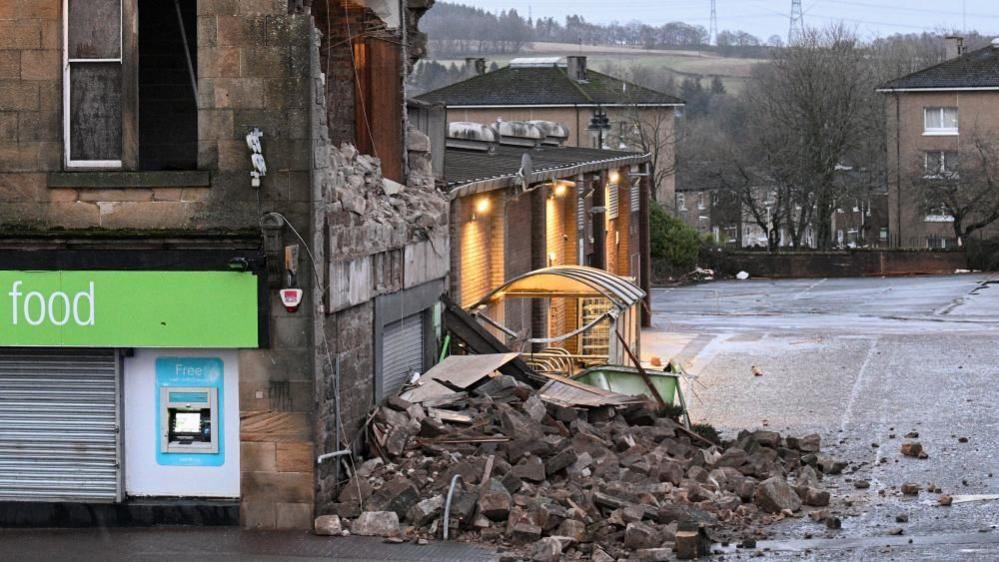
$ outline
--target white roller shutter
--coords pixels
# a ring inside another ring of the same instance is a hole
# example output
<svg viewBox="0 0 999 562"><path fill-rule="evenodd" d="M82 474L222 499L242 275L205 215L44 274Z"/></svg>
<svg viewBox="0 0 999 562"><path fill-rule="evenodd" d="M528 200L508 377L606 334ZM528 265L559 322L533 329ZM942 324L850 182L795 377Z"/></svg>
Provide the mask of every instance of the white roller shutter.
<svg viewBox="0 0 999 562"><path fill-rule="evenodd" d="M120 499L118 413L119 370L116 353L112 350L79 351L0 349L0 501L41 501L112 502Z"/></svg>
<svg viewBox="0 0 999 562"><path fill-rule="evenodd" d="M411 373L415 371L422 373L424 369L424 352L425 348L423 319L420 313L386 325L383 332L382 353L382 370L381 399L394 395L408 379Z"/></svg>

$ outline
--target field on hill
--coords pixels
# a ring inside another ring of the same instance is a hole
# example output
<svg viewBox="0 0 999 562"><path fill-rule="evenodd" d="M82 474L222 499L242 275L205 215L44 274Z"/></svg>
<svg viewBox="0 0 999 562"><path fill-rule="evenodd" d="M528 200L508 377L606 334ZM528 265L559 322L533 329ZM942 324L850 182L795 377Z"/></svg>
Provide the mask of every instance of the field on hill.
<svg viewBox="0 0 999 562"><path fill-rule="evenodd" d="M581 54L588 56L590 68L624 77L630 75L632 69L641 68L648 71L672 74L677 83L688 77L698 77L709 79L720 76L730 92L738 91L749 76L754 65L765 61L758 59L722 57L714 53L691 50L648 50L628 47L579 45L559 43L535 43L515 55L497 55L485 57L489 63L495 62L502 67L515 57L566 56ZM464 62L462 58L436 59L439 63L448 64L454 62L460 66ZM477 56L473 52L467 56Z"/></svg>

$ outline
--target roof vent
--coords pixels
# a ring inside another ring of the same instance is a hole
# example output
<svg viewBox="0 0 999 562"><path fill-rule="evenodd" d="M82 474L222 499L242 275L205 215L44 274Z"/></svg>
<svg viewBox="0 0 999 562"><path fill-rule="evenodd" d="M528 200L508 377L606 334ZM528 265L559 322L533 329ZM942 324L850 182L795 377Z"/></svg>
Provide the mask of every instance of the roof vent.
<svg viewBox="0 0 999 562"><path fill-rule="evenodd" d="M545 132L540 128L534 124L528 122L518 121L502 121L497 123L497 127L499 132L499 142L503 145L519 146L533 148L539 146L546 138Z"/></svg>
<svg viewBox="0 0 999 562"><path fill-rule="evenodd" d="M450 148L461 148L486 152L490 151L495 148L498 139L497 130L490 126L472 122L452 122L448 128L448 139L446 145Z"/></svg>
<svg viewBox="0 0 999 562"><path fill-rule="evenodd" d="M991 41L991 43L992 47L995 49L999 49L999 37L995 38Z"/></svg>
<svg viewBox="0 0 999 562"><path fill-rule="evenodd" d="M562 124L550 121L537 120L533 120L528 122L535 126L545 134L545 138L542 143L547 146L563 146L570 136L569 128Z"/></svg>

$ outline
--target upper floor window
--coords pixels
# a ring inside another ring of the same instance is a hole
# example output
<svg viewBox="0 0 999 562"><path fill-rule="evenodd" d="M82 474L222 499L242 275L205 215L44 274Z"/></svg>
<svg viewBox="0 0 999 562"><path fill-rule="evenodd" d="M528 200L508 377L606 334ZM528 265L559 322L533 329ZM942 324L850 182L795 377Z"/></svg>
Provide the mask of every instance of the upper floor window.
<svg viewBox="0 0 999 562"><path fill-rule="evenodd" d="M122 6L119 0L67 0L65 39L66 43L64 71L65 147L67 167L121 168L123 159L123 90L124 78L123 61Z"/></svg>
<svg viewBox="0 0 999 562"><path fill-rule="evenodd" d="M158 0L64 0L64 126L65 164L67 169L188 170L197 169L198 147L196 0L166 2Z"/></svg>
<svg viewBox="0 0 999 562"><path fill-rule="evenodd" d="M924 134L931 135L955 135L959 133L958 118L958 109L954 107L928 107L924 109Z"/></svg>
<svg viewBox="0 0 999 562"><path fill-rule="evenodd" d="M676 196L678 210L685 211L687 210L685 197L685 193L677 193Z"/></svg>
<svg viewBox="0 0 999 562"><path fill-rule="evenodd" d="M951 151L929 151L925 153L925 178L956 178L959 171L959 156L957 152Z"/></svg>

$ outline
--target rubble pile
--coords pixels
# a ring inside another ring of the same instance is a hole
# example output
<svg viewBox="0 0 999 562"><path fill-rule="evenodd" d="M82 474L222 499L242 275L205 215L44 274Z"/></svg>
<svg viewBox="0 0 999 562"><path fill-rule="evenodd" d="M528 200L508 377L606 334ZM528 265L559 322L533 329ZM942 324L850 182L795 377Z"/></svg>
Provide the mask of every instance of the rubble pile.
<svg viewBox="0 0 999 562"><path fill-rule="evenodd" d="M824 474L840 473L846 465L821 454L819 435L787 439L772 431L741 432L734 441L715 445L667 417L659 417L652 403L576 408L545 400L533 389L506 375L493 375L477 386L415 404L395 397L373 411L368 427L373 457L359 466L356 474L343 488L333 509L352 533L420 540L443 537L445 522L450 539L494 543L511 551L511 555L542 561L568 559L611 560L631 557L640 560L691 558L706 554L712 540L732 541L753 547L753 528L793 514L804 506L828 506L831 495L820 485Z"/></svg>

